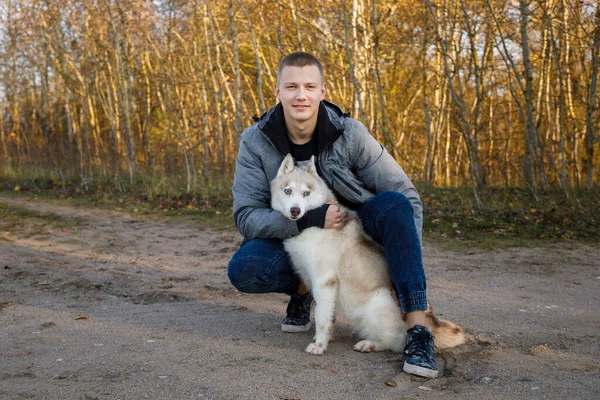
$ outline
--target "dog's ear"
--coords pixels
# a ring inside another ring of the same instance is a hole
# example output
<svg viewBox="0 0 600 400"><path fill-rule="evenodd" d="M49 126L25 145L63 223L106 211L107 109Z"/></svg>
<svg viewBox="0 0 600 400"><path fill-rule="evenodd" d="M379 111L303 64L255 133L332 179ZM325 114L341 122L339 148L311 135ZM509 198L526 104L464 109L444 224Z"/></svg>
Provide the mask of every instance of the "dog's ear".
<svg viewBox="0 0 600 400"><path fill-rule="evenodd" d="M289 173L293 171L295 167L294 162L294 160L291 154L287 154L287 155L284 159L278 171L277 176L278 177L285 174Z"/></svg>
<svg viewBox="0 0 600 400"><path fill-rule="evenodd" d="M315 163L315 158L313 154L310 159L307 165L307 172L308 172L314 175L318 175Z"/></svg>

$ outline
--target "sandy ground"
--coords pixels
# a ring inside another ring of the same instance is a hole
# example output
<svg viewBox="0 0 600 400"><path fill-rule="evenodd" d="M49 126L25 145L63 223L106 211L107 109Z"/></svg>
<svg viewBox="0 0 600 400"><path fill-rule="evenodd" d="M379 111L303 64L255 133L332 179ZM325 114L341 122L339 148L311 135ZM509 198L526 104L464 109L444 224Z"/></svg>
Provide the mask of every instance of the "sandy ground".
<svg viewBox="0 0 600 400"><path fill-rule="evenodd" d="M436 354L443 376L433 381L412 377L401 372L403 356L389 352L369 354L354 353L352 346L357 339L348 325L338 326L335 339L325 356L311 356L303 352L313 333L292 334L280 332L279 325L288 299L281 295L248 295L237 292L227 281L226 266L242 239L233 229L211 230L190 221L144 218L120 212L69 206L61 203L0 196L1 202L80 219L77 226L26 233L27 219L22 233L0 232L0 399L10 399L508 399L600 399L600 248L571 242L534 248L513 248L488 252L477 249L451 253L428 241L424 245L429 298L437 314L462 324L471 337L469 344Z"/></svg>

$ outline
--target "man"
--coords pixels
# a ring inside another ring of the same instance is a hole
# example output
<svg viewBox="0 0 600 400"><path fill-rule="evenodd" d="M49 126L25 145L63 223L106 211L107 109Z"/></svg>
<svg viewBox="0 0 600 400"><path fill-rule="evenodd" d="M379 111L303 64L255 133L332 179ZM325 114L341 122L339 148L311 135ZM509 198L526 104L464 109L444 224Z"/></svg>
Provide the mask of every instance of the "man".
<svg viewBox="0 0 600 400"><path fill-rule="evenodd" d="M432 334L424 325L427 306L425 274L423 270L421 249L422 205L417 191L400 166L368 132L362 123L349 117L337 106L324 100L326 92L322 65L315 56L298 51L285 57L280 63L275 93L279 103L242 134L237 161L233 188L235 224L246 240L229 262L228 277L237 290L248 293L285 293L291 295L286 317L282 322L282 331L301 332L309 330L312 298L293 271L289 257L283 247L282 240L297 235L304 229L314 226L333 230L341 225L341 214L338 204L327 204L318 209L309 211L299 221L292 221L270 208L270 183L275 177L283 159L289 152L299 164L308 161L314 154L318 173L334 192L341 203L357 212L366 233L384 247L391 276L409 327L405 352L409 355L403 367L406 372L428 377L437 377Z"/></svg>

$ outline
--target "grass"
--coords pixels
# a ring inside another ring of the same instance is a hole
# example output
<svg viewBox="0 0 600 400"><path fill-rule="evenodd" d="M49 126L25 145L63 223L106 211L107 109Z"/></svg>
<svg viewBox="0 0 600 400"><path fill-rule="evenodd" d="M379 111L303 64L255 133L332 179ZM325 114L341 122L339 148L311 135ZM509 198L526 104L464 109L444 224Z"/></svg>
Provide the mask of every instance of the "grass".
<svg viewBox="0 0 600 400"><path fill-rule="evenodd" d="M462 242L484 248L491 248L526 245L554 241L600 243L600 225L597 217L600 213L600 190L587 191L583 189L570 192L568 196L561 190L550 190L538 194L539 202L528 191L513 188L509 189L490 188L479 193L484 206L482 210L476 207L472 190L465 188L446 189L429 187L424 187L421 191L425 209L424 222L424 236L432 239L445 242L449 246L462 247Z"/></svg>
<svg viewBox="0 0 600 400"><path fill-rule="evenodd" d="M535 245L552 242L579 243L600 243L600 225L597 219L600 214L600 190L572 190L567 194L559 190L549 190L538 194L539 202L526 190L515 188L489 188L478 193L485 207L477 209L471 188L438 188L423 184L418 185L424 205L424 237L442 244L445 248L458 250L470 247L491 248ZM0 178L0 192L35 195L41 198L65 200L74 205L92 206L121 210L150 217L168 217L189 220L214 228L224 229L233 227L232 217L231 176L215 175L197 180L189 192L185 192L186 182L182 177L140 176L134 185L126 179L91 181L84 186L75 179L67 181L49 178Z"/></svg>
<svg viewBox="0 0 600 400"><path fill-rule="evenodd" d="M28 179L12 177L0 177L0 192L17 196L28 195L47 200L60 200L74 206L90 206L127 212L151 218L160 217L170 217L174 220L185 218L215 229L224 229L233 227L231 192L232 178L217 175L200 179L192 187L189 193L185 191L186 181L180 177L150 176L140 175L134 185L125 178L116 180L100 179L82 185L77 179L61 180L54 178L32 178Z"/></svg>
<svg viewBox="0 0 600 400"><path fill-rule="evenodd" d="M77 218L60 216L53 213L44 213L28 209L23 207L10 205L0 202L0 231L29 236L42 233L48 233L54 230L71 228L82 224L84 220ZM6 241L11 241L6 237L0 237L2 239Z"/></svg>

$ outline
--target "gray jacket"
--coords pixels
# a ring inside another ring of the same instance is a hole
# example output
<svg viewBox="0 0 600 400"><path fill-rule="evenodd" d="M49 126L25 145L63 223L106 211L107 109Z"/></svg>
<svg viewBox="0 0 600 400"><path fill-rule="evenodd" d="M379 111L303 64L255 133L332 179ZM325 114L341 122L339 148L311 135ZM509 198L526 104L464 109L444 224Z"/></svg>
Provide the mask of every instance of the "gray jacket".
<svg viewBox="0 0 600 400"><path fill-rule="evenodd" d="M422 204L417 191L403 170L388 152L369 133L362 123L349 117L337 105L323 100L319 108L317 127L318 153L316 160L318 173L335 193L341 203L355 208L363 204L376 194L386 191L396 191L405 195L411 202L419 238L422 234ZM245 130L241 137L234 178L233 191L234 204L233 208L235 224L245 239L264 238L285 239L299 234L297 224L270 208L270 183L275 177L281 163L289 150L282 106L278 104L262 116L257 123Z"/></svg>

